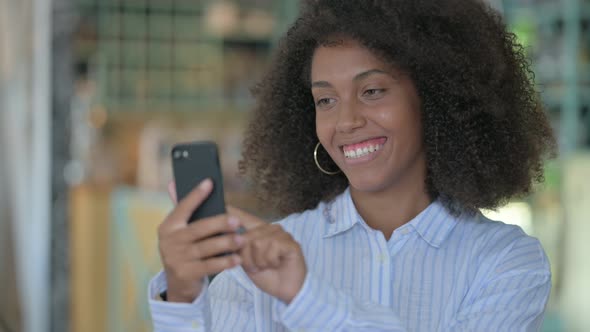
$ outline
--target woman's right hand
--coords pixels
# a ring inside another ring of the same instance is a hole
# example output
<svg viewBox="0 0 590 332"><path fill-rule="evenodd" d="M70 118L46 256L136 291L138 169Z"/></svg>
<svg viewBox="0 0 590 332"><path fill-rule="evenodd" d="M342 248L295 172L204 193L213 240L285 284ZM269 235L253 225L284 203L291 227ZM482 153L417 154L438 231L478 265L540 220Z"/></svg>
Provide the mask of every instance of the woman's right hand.
<svg viewBox="0 0 590 332"><path fill-rule="evenodd" d="M234 267L241 263L240 256L236 254L214 257L225 252L235 252L243 246L243 238L235 232L240 226L238 220L225 214L203 219L189 224L188 220L194 211L209 195L214 187L211 179L206 179L197 186L186 198L180 201L158 228L159 250L167 281L167 301L191 303L201 292L205 276L216 274L226 269ZM174 184L172 182L168 189L172 199L176 203ZM223 235L211 237L220 233L228 233Z"/></svg>

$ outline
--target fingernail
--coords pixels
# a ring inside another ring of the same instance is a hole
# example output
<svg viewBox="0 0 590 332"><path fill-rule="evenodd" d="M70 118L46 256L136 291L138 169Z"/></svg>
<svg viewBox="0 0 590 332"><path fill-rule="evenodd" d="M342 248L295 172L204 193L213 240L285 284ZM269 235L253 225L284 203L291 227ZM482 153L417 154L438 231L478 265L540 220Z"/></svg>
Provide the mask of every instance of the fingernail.
<svg viewBox="0 0 590 332"><path fill-rule="evenodd" d="M206 179L202 181L199 185L199 189L204 190L209 190L212 186L213 184L211 179L210 178L206 178Z"/></svg>
<svg viewBox="0 0 590 332"><path fill-rule="evenodd" d="M237 227L239 225L239 221L236 217L230 216L228 219L228 224L233 228Z"/></svg>

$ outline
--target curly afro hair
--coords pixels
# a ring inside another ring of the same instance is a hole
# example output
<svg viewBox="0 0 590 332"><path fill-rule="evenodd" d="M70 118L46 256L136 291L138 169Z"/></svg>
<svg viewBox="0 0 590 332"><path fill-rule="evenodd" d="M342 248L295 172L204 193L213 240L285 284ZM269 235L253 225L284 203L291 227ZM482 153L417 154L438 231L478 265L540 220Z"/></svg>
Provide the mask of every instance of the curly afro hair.
<svg viewBox="0 0 590 332"><path fill-rule="evenodd" d="M523 48L506 28L501 16L487 5L478 0L308 0L303 3L301 15L280 42L269 71L253 89L257 104L245 134L240 172L251 180L255 192L265 205L282 214L298 212L315 207L321 200L329 200L342 192L349 184L344 174L331 176L321 173L313 161L313 151L318 141L315 130L315 108L310 87L310 65L314 50L336 36L344 36L356 40L380 58L410 75L422 101L421 115L427 164L426 187L430 198L440 200L451 212L476 211L481 208L494 209L515 197L521 197L530 193L534 183L542 181L544 160L555 155L555 139L534 87L533 74ZM326 154L319 159L324 168L336 169L336 165Z"/></svg>

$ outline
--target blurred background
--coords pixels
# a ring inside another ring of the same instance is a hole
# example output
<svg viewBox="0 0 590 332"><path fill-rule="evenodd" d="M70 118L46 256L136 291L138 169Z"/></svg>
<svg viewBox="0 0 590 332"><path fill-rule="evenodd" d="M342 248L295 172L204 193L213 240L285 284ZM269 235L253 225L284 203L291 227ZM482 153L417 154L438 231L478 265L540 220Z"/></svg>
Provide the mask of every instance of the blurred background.
<svg viewBox="0 0 590 332"><path fill-rule="evenodd" d="M251 198L247 185L236 176L242 131L253 102L249 89L263 73L278 39L298 14L298 0L0 0L0 295L0 331L150 331L145 284L160 268L155 230L172 206L164 190L171 177L169 151L174 142L208 139L218 142L228 202L269 217L273 214ZM590 0L499 0L489 2L500 11L525 48L534 66L538 88L559 139L560 157L547 165L544 183L532 197L511 203L497 211L485 211L493 218L520 225L525 231L541 240L552 263L553 287L543 331L590 331L590 152Z"/></svg>

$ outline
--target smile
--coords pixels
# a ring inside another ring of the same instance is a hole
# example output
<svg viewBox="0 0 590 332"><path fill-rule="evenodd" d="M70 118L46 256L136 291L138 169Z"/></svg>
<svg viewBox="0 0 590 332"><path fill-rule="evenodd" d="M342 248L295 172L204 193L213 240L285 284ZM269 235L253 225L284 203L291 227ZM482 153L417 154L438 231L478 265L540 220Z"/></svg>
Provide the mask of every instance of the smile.
<svg viewBox="0 0 590 332"><path fill-rule="evenodd" d="M372 139L357 143L348 145L344 145L342 148L344 154L347 159L356 159L364 157L376 152L380 150L383 146L387 139L383 137L381 138Z"/></svg>

